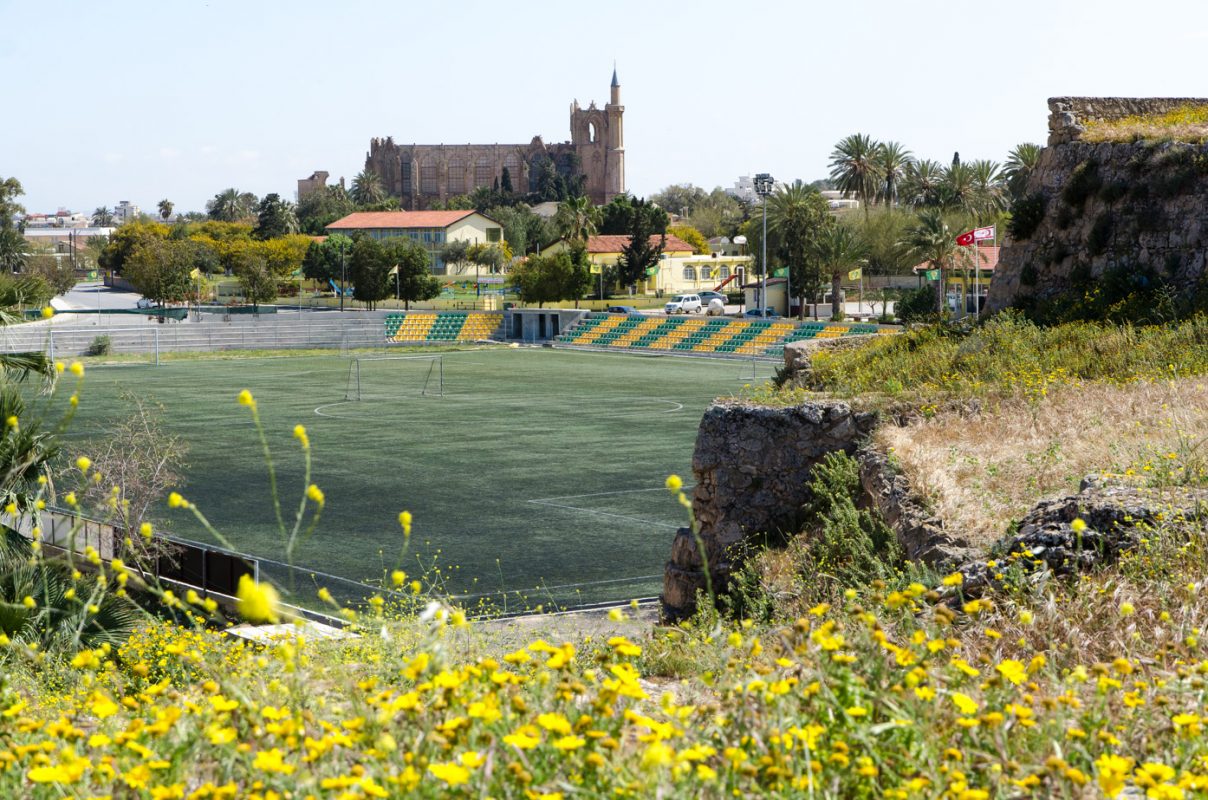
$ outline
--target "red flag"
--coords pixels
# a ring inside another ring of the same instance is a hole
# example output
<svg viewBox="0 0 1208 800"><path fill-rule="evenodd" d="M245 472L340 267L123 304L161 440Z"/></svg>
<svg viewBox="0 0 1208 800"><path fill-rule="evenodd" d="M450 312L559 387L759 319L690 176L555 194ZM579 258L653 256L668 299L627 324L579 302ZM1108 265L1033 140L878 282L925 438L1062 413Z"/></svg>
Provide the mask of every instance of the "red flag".
<svg viewBox="0 0 1208 800"><path fill-rule="evenodd" d="M956 243L961 246L970 246L974 244L976 240L976 231L969 231L959 235L956 239Z"/></svg>

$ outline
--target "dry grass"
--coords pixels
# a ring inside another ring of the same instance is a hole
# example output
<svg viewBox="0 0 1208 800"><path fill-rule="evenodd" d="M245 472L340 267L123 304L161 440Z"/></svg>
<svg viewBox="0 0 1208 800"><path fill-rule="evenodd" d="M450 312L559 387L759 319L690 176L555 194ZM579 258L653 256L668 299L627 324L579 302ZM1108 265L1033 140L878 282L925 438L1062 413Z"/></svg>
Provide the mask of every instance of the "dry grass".
<svg viewBox="0 0 1208 800"><path fill-rule="evenodd" d="M1081 140L1091 142L1113 141L1166 140L1197 142L1208 140L1208 107L1188 104L1163 114L1137 115L1106 121L1093 121L1087 124Z"/></svg>
<svg viewBox="0 0 1208 800"><path fill-rule="evenodd" d="M1011 521L1020 518L1042 497L1077 491L1080 478L1095 472L1130 473L1148 484L1204 482L1208 432L1208 381L1201 377L1162 382L1143 382L1124 385L1089 383L1052 389L1041 401L1006 400L972 418L950 411L902 427L884 426L877 433L878 445L891 450L911 484L927 499L948 528L968 537L973 545L988 545L1004 535Z"/></svg>

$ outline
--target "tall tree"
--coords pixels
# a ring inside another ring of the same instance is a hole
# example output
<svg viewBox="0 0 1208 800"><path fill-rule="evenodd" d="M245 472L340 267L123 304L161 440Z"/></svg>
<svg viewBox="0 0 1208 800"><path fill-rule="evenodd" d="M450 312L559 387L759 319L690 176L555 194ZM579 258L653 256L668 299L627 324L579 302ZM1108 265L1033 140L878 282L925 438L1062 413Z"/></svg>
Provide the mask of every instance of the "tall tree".
<svg viewBox="0 0 1208 800"><path fill-rule="evenodd" d="M936 312L943 315L944 305L946 272L953 267L957 249L954 235L939 209L926 209L920 212L917 224L910 229L907 234L906 243L920 260L926 261L932 269L939 271L939 278L936 282Z"/></svg>
<svg viewBox="0 0 1208 800"><path fill-rule="evenodd" d="M997 162L982 159L970 162L969 166L971 177L974 217L972 224L977 225L1003 210L1006 204L1001 172Z"/></svg>
<svg viewBox="0 0 1208 800"><path fill-rule="evenodd" d="M539 252L542 246L554 241L558 236L553 230L553 224L535 213L526 204L519 203L509 206L495 206L486 210L485 215L501 224L503 228L503 237L515 255L523 255L530 252Z"/></svg>
<svg viewBox="0 0 1208 800"><path fill-rule="evenodd" d="M960 211L965 217L972 218L977 216L978 198L974 175L970 166L955 159L953 164L944 171L941 193L943 208Z"/></svg>
<svg viewBox="0 0 1208 800"><path fill-rule="evenodd" d="M281 199L277 193L270 193L260 201L257 211L257 224L253 234L261 239L269 239L281 237L298 232L298 223L292 203Z"/></svg>
<svg viewBox="0 0 1208 800"><path fill-rule="evenodd" d="M303 274L306 278L324 283L331 281L340 282L347 269L347 261L353 246L353 239L342 234L333 234L321 242L312 241L305 254L302 266Z"/></svg>
<svg viewBox="0 0 1208 800"><path fill-rule="evenodd" d="M635 284L646 276L648 270L656 266L666 244L665 227L666 214L663 214L664 225L661 231L655 223L656 217L635 207L635 212L631 217L628 241L624 247L617 263L618 277L623 285Z"/></svg>
<svg viewBox="0 0 1208 800"><path fill-rule="evenodd" d="M535 303L542 308L544 303L573 298L578 300L590 284L590 273L583 281L583 272L575 262L570 250L562 250L556 253L530 256L515 267L511 276L513 284L518 288L522 300L526 303ZM576 245L581 248L582 243Z"/></svg>
<svg viewBox="0 0 1208 800"><path fill-rule="evenodd" d="M242 192L232 187L220 192L206 204L207 213L210 219L219 221L232 222L246 221L254 216L257 201L254 194Z"/></svg>
<svg viewBox="0 0 1208 800"><path fill-rule="evenodd" d="M305 195L298 203L295 212L301 233L316 236L323 235L326 226L354 212L357 208L341 184L322 187Z"/></svg>
<svg viewBox="0 0 1208 800"><path fill-rule="evenodd" d="M880 189L880 196L891 209L897 204L900 186L910 166L914 162L913 154L897 142L885 142L878 147L875 161L881 182Z"/></svg>
<svg viewBox="0 0 1208 800"><path fill-rule="evenodd" d="M845 274L863 265L867 252L866 246L856 230L846 225L836 224L827 227L816 236L813 242L814 253L825 273L829 275L831 280L832 310L832 319L839 320L843 318L842 294L842 282Z"/></svg>
<svg viewBox="0 0 1208 800"><path fill-rule="evenodd" d="M601 210L593 204L587 196L582 196L562 201L558 206L554 219L554 223L561 238L565 241L585 241L598 231L603 218Z"/></svg>
<svg viewBox="0 0 1208 800"><path fill-rule="evenodd" d="M135 241L124 261L122 274L141 294L158 303L185 301L194 285L190 275L193 268L190 243L148 236Z"/></svg>
<svg viewBox="0 0 1208 800"><path fill-rule="evenodd" d="M374 239L365 236L356 238L349 260L348 275L354 286L353 298L363 302L372 310L376 302L384 299L390 295L390 272L393 266L386 245Z"/></svg>
<svg viewBox="0 0 1208 800"><path fill-rule="evenodd" d="M440 292L440 282L431 272L431 263L429 255L422 245L408 238L398 238L386 240L387 259L392 266L397 266L398 296L409 310L410 302L418 302L436 297Z"/></svg>
<svg viewBox="0 0 1208 800"><path fill-rule="evenodd" d="M697 209L701 205L706 202L709 196L703 188L689 184L675 184L667 187L650 197L651 201L667 211L685 217L690 217Z"/></svg>
<svg viewBox="0 0 1208 800"><path fill-rule="evenodd" d="M109 227L113 226L115 219L112 211L107 206L103 206L95 209L91 216L92 225L99 227Z"/></svg>
<svg viewBox="0 0 1208 800"><path fill-rule="evenodd" d="M441 250L441 257L446 266L447 274L461 274L464 266L474 262L470 252L474 244L464 239L449 240Z"/></svg>
<svg viewBox="0 0 1208 800"><path fill-rule="evenodd" d="M245 259L236 274L245 301L252 302L254 313L258 313L258 306L262 303L270 303L278 297L278 289L277 280L265 259L261 257L253 256Z"/></svg>
<svg viewBox="0 0 1208 800"><path fill-rule="evenodd" d="M816 293L821 281L820 264L811 245L822 231L833 224L828 205L818 190L798 180L793 183L779 187L768 199L769 250L789 269L790 287L796 292L795 297L803 299Z"/></svg>
<svg viewBox="0 0 1208 800"><path fill-rule="evenodd" d="M162 199L157 205L160 217L165 221L166 221L171 217L174 205L169 199Z"/></svg>
<svg viewBox="0 0 1208 800"><path fill-rule="evenodd" d="M366 168L353 177L351 195L354 202L359 206L371 205L385 200L388 195L380 176L373 170Z"/></svg>
<svg viewBox="0 0 1208 800"><path fill-rule="evenodd" d="M945 167L933 160L917 160L908 167L901 187L900 196L903 202L914 207L937 207L942 205Z"/></svg>
<svg viewBox="0 0 1208 800"><path fill-rule="evenodd" d="M19 272L25 261L26 243L16 225L15 218L26 210L15 199L25 193L17 178L9 178L0 178L0 270L9 273Z"/></svg>
<svg viewBox="0 0 1208 800"><path fill-rule="evenodd" d="M1038 163L1042 147L1033 143L1021 143L1011 150L1005 163L1003 171L1007 191L1013 200L1022 198L1025 194L1028 179Z"/></svg>
<svg viewBox="0 0 1208 800"><path fill-rule="evenodd" d="M867 216L869 204L875 200L882 179L878 157L879 145L873 138L865 134L856 133L848 136L838 142L831 155L830 166L830 176L839 190L860 200Z"/></svg>

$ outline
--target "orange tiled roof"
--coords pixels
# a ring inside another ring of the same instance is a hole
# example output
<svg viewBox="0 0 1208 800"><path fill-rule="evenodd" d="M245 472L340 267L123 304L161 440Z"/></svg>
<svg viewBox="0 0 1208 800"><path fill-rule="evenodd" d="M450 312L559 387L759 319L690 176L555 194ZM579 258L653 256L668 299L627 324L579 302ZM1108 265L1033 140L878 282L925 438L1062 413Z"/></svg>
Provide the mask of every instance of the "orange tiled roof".
<svg viewBox="0 0 1208 800"><path fill-rule="evenodd" d="M586 243L588 254L608 254L621 253L629 243L631 237L627 235L596 235L589 238ZM663 252L694 252L694 247L673 235L667 235ZM653 245L657 246L660 237L656 234L650 237Z"/></svg>
<svg viewBox="0 0 1208 800"><path fill-rule="evenodd" d="M355 212L326 226L327 230L395 229L445 228L477 212L473 210L452 210L450 211L400 211L378 212Z"/></svg>

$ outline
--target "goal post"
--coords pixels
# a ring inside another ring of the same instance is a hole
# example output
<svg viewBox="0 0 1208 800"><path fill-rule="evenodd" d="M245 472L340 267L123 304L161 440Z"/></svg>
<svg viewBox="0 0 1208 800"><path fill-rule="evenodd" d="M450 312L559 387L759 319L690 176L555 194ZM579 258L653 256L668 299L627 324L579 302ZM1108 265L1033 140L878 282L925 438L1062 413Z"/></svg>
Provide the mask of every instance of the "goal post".
<svg viewBox="0 0 1208 800"><path fill-rule="evenodd" d="M353 401L401 396L444 397L443 355L417 355L413 356L374 356L354 357L350 359L344 400Z"/></svg>

